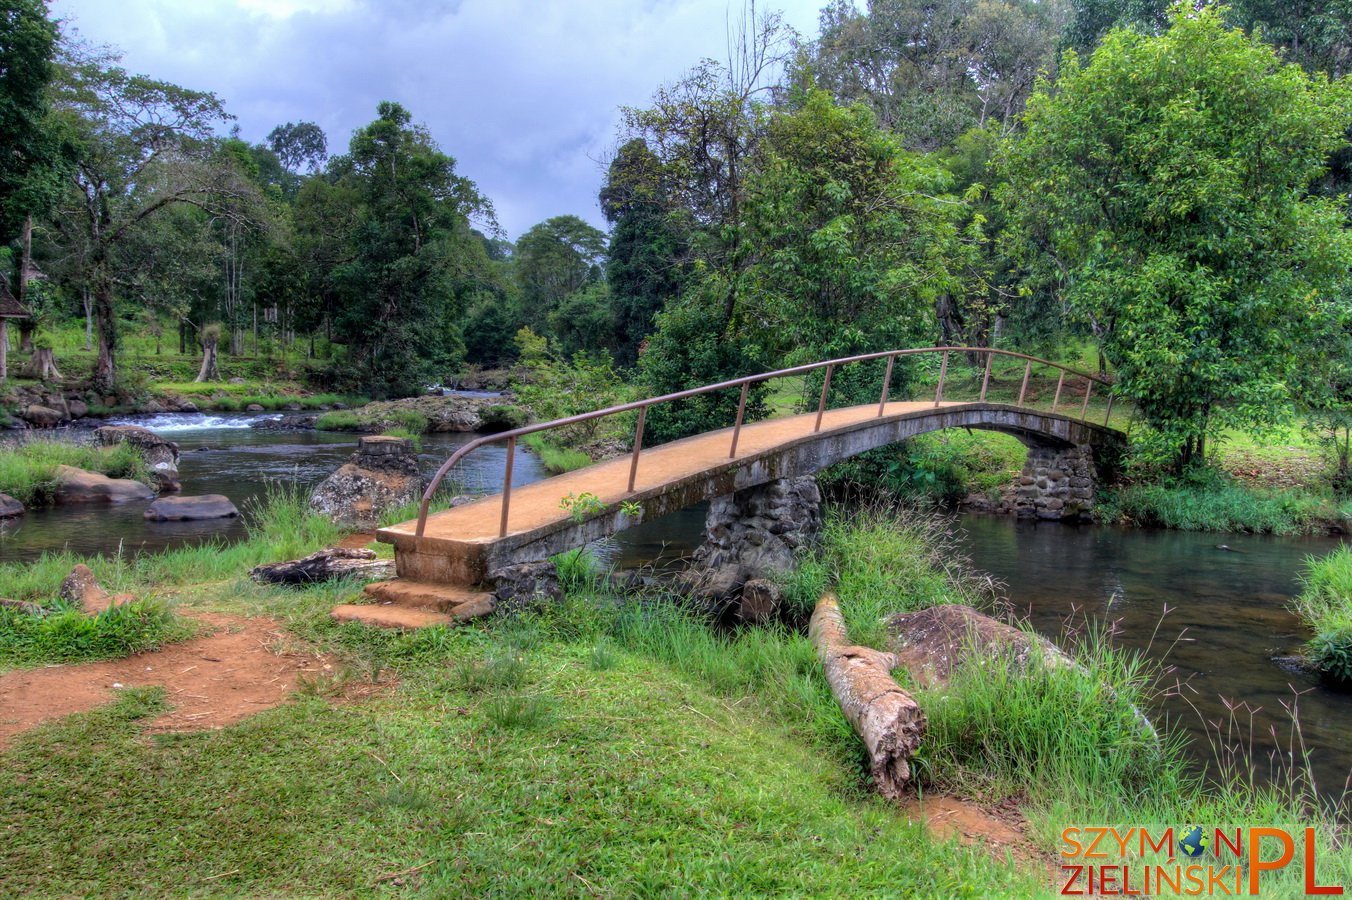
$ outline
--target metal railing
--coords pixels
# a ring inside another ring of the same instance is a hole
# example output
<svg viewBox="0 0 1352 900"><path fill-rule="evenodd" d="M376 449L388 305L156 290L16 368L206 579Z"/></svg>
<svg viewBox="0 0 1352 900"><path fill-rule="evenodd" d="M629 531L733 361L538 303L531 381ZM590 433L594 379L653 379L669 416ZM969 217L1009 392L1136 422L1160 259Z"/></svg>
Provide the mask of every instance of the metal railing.
<svg viewBox="0 0 1352 900"><path fill-rule="evenodd" d="M1028 355L999 349L942 346L883 351L835 359L739 378L542 423L535 424L478 438L460 448L438 469L422 498L415 535L423 537L430 503L447 473L468 454L485 445L506 441L507 456L504 475L499 536L506 536L516 442L519 437L637 410L638 416L626 490L633 492L642 448L647 411L650 407L730 388L741 388L728 458L735 458L750 388L754 384L774 378L804 374L826 368L812 433L820 430L835 369L848 364L883 359L888 360L876 416L883 417L890 389L894 364L898 357L942 352L939 377L934 398L935 408L942 404L950 353L962 353L985 357L979 402L986 402L995 355L1026 360L1021 389L1016 405L1024 407L1033 365L1050 366L1060 371L1051 410L1054 414L1060 404L1067 373L1088 380L1078 418L1086 422L1090 398L1095 384L1112 386L1107 379L1057 363ZM1112 412L1113 395L1109 393L1104 425L1108 423Z"/></svg>

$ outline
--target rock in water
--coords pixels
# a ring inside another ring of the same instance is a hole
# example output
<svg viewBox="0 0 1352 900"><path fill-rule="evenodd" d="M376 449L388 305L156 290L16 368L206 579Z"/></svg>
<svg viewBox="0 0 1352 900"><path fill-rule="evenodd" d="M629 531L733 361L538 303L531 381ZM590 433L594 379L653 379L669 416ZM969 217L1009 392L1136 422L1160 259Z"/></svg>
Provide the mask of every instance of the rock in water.
<svg viewBox="0 0 1352 900"><path fill-rule="evenodd" d="M200 496L185 496L163 497L151 503L144 513L144 519L152 521L190 521L234 517L240 514L229 498L223 495L202 495Z"/></svg>
<svg viewBox="0 0 1352 900"><path fill-rule="evenodd" d="M22 515L25 510L22 504L14 498L6 494L0 493L0 519L14 517Z"/></svg>
<svg viewBox="0 0 1352 900"><path fill-rule="evenodd" d="M56 503L144 501L156 499L156 492L140 482L128 479L113 479L103 475L60 464L55 470L56 492Z"/></svg>
<svg viewBox="0 0 1352 900"><path fill-rule="evenodd" d="M41 428L49 428L54 427L60 423L64 417L61 412L38 404L30 404L18 414L33 426Z"/></svg>
<svg viewBox="0 0 1352 900"><path fill-rule="evenodd" d="M123 442L133 446L145 460L161 492L177 491L181 487L178 474L178 465L180 457L178 443L165 439L142 427L136 426L104 426L95 430L95 442L101 446L114 446Z"/></svg>
<svg viewBox="0 0 1352 900"><path fill-rule="evenodd" d="M423 486L412 444L408 439L384 436L360 437L358 451L351 459L315 488L310 499L310 507L343 525L363 530L375 529L379 516L385 511L411 502L420 498Z"/></svg>

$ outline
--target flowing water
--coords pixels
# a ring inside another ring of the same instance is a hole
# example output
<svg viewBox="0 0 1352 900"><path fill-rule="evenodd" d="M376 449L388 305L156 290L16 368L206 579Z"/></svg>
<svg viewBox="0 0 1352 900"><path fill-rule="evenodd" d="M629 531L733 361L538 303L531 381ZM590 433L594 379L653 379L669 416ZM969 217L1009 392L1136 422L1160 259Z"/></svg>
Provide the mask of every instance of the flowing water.
<svg viewBox="0 0 1352 900"><path fill-rule="evenodd" d="M998 517L963 515L964 549L974 564L1004 582L1012 605L1041 631L1054 637L1090 619L1112 624L1117 645L1143 650L1170 668L1164 682L1177 686L1153 713L1190 736L1195 755L1204 761L1217 738L1251 747L1261 775L1267 774L1269 750L1292 747L1291 706L1299 705L1302 744L1309 752L1320 791L1340 795L1352 769L1352 694L1330 690L1292 661L1309 635L1287 608L1306 556L1326 554L1339 544L1335 539L1202 534L1024 522ZM180 443L183 494L225 493L243 511L273 483L311 487L348 459L355 449L355 435L308 431L275 431L249 427L259 416L174 414L128 419ZM34 511L0 526L0 561L31 561L45 552L66 549L82 554L145 552L213 540L237 540L245 531L241 519L168 524L143 521L143 502L109 506L97 504ZM602 559L617 566L666 568L698 543L706 506L701 505L629 530L596 548ZM506 448L491 445L471 455L451 474L467 492L497 492L501 484ZM433 434L424 436L421 457L426 474L476 434ZM537 458L519 449L514 464L513 484L521 486L546 476Z"/></svg>
<svg viewBox="0 0 1352 900"><path fill-rule="evenodd" d="M1318 789L1326 796L1341 796L1352 772L1352 694L1328 688L1293 661L1310 635L1288 608L1306 557L1327 554L1339 545L1338 539L1213 534L1030 522L978 515L963 516L964 548L976 567L1004 580L1011 603L1042 633L1055 637L1093 620L1113 626L1115 645L1140 650L1169 668L1161 682L1170 688L1155 714L1189 735L1194 756L1208 764L1214 756L1213 745L1242 745L1262 778L1271 774L1271 752L1293 749L1292 709L1298 706L1300 729L1293 747L1308 750Z"/></svg>

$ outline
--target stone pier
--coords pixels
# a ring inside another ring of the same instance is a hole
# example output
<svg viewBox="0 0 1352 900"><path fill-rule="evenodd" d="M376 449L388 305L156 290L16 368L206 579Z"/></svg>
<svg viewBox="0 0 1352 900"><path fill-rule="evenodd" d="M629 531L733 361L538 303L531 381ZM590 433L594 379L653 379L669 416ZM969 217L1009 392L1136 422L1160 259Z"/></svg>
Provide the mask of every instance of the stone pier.
<svg viewBox="0 0 1352 900"><path fill-rule="evenodd" d="M1015 499L1015 513L1022 518L1073 521L1090 514L1094 506L1098 477L1092 446L1086 445L1065 447L1034 444L1030 446L1026 463L1020 478Z"/></svg>

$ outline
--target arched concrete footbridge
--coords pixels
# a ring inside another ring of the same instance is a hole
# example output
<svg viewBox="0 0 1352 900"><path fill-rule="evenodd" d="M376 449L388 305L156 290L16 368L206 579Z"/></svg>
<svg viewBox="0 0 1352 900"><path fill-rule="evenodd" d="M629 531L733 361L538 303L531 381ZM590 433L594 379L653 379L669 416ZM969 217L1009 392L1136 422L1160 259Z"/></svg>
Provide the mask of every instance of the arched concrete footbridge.
<svg viewBox="0 0 1352 900"><path fill-rule="evenodd" d="M399 580L430 585L483 586L500 568L545 558L698 502L785 478L811 474L840 460L923 433L953 428L984 429L1013 434L1041 456L1050 469L1026 470L1022 491L1047 515L1092 494L1093 467L1055 469L1058 454L1079 455L1111 466L1124 443L1121 432L1088 421L1091 393L1097 388L1108 403L1104 424L1111 417L1111 385L1103 378L1029 356L980 348L940 347L869 354L766 373L480 438L462 448L444 464L426 490L419 519L379 530L376 539L394 545ZM522 487L511 487L511 454L519 436L636 410L638 415L632 453ZM645 417L650 407L707 392L741 388L734 426L647 449L642 447ZM451 466L476 448L489 443L507 443L509 453L503 492L429 516L428 505ZM767 379L808 373L825 368L820 401L816 412L742 424L749 387ZM878 403L828 409L832 374L842 366L869 360L888 361ZM933 398L904 401L888 399L895 360L918 354L943 354ZM960 353L984 360L979 397L971 402L944 397L950 357ZM1022 385L1015 403L988 402L987 396L996 357L1023 362ZM1060 372L1049 409L1044 395L1035 399L1028 391L1033 370ZM596 498L574 514L560 505L567 496Z"/></svg>

